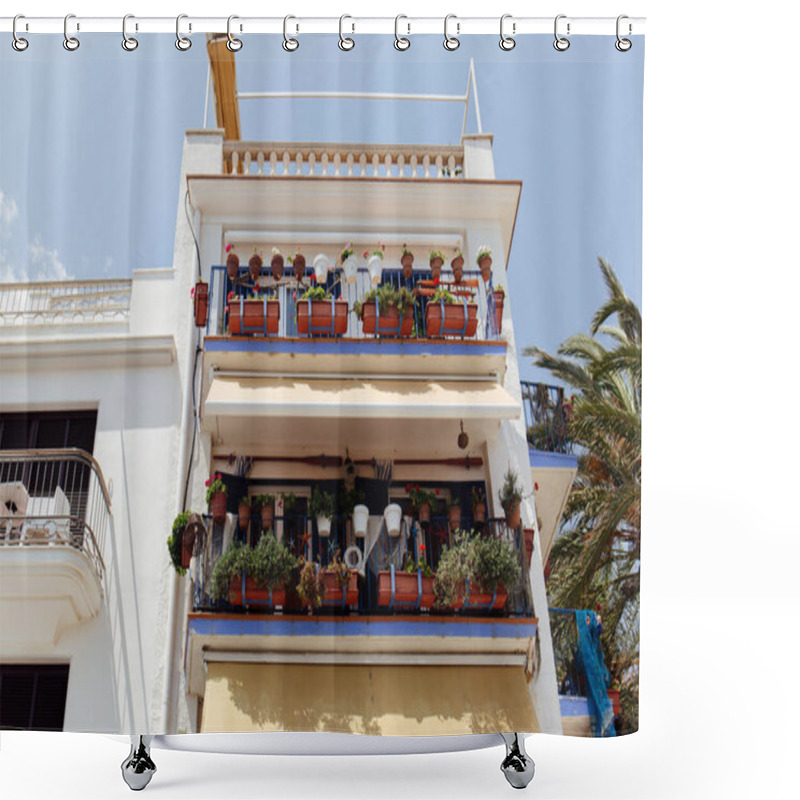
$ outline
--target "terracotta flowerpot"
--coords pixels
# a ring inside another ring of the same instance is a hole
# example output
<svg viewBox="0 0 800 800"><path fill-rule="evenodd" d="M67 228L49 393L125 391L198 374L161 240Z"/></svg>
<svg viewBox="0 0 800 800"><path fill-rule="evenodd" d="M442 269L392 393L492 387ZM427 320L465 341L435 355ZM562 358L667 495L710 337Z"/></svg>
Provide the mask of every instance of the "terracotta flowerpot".
<svg viewBox="0 0 800 800"><path fill-rule="evenodd" d="M227 506L227 493L220 491L214 493L211 500L211 513L213 521L219 523L224 523L226 518Z"/></svg>
<svg viewBox="0 0 800 800"><path fill-rule="evenodd" d="M297 317L298 333L306 335L332 334L339 335L346 333L348 318L348 302L343 300L298 300L297 305Z"/></svg>
<svg viewBox="0 0 800 800"><path fill-rule="evenodd" d="M521 522L521 516L520 501L516 501L504 509L505 513L506 522L509 528L514 529L518 528Z"/></svg>
<svg viewBox="0 0 800 800"><path fill-rule="evenodd" d="M526 562L528 566L530 566L534 545L534 529L524 529L524 539L526 554Z"/></svg>
<svg viewBox="0 0 800 800"><path fill-rule="evenodd" d="M239 258L236 253L230 252L227 257L226 264L228 278L233 281L238 277L239 265Z"/></svg>
<svg viewBox="0 0 800 800"><path fill-rule="evenodd" d="M325 596L323 601L323 605L329 607L334 606L352 606L357 605L359 593L357 583L358 572L351 571L343 596L343 591L342 586L337 576L333 571L323 568L320 572L323 583L325 587Z"/></svg>
<svg viewBox="0 0 800 800"><path fill-rule="evenodd" d="M395 584L394 599L392 599L391 582L391 569L378 572L378 606L382 608L392 608L399 605L406 606L417 606L417 600L419 608L430 608L434 605L435 597L433 587L434 577L418 576L417 572L411 573L395 570ZM421 597L419 593L420 582L422 590Z"/></svg>
<svg viewBox="0 0 800 800"><path fill-rule="evenodd" d="M491 276L492 270L492 258L487 256L480 260L479 265L482 277L484 282L488 282Z"/></svg>
<svg viewBox="0 0 800 800"><path fill-rule="evenodd" d="M281 278L283 274L284 262L284 257L280 254L274 254L271 260L271 269L272 277L276 280Z"/></svg>
<svg viewBox="0 0 800 800"><path fill-rule="evenodd" d="M260 255L255 254L249 258L249 273L251 281L254 283L259 279L263 265L263 261Z"/></svg>
<svg viewBox="0 0 800 800"><path fill-rule="evenodd" d="M413 330L413 306L405 307L402 322L397 307L389 306L384 314L376 305L369 303L363 306L362 313L362 329L365 334L376 334L388 337L409 337Z"/></svg>
<svg viewBox="0 0 800 800"><path fill-rule="evenodd" d="M414 256L409 252L401 257L401 265L404 267L413 265Z"/></svg>
<svg viewBox="0 0 800 800"><path fill-rule="evenodd" d="M249 528L251 513L250 505L246 502L243 501L239 503L238 510L238 521L240 529L245 530Z"/></svg>
<svg viewBox="0 0 800 800"><path fill-rule="evenodd" d="M194 533L188 534L185 528L181 535L182 536L181 555L181 567L188 570L193 553L195 538Z"/></svg>
<svg viewBox="0 0 800 800"><path fill-rule="evenodd" d="M607 692L609 699L611 700L614 716L619 716L621 712L620 694L620 690L612 689L608 689Z"/></svg>
<svg viewBox="0 0 800 800"><path fill-rule="evenodd" d="M269 530L273 527L274 515L274 504L267 504L262 506L261 511L262 530L265 531Z"/></svg>
<svg viewBox="0 0 800 800"><path fill-rule="evenodd" d="M460 527L461 523L461 519L462 515L460 506L450 507L448 514L450 527L456 529Z"/></svg>
<svg viewBox="0 0 800 800"><path fill-rule="evenodd" d="M437 270L441 270L443 263L443 259L436 257L438 258L430 258L430 266L432 271Z"/></svg>
<svg viewBox="0 0 800 800"><path fill-rule="evenodd" d="M464 304L460 303L441 303L431 302L426 306L425 321L425 327L426 337L450 336L471 337L475 335L477 328L477 304L473 303Z"/></svg>
<svg viewBox="0 0 800 800"><path fill-rule="evenodd" d="M464 260L463 256L457 256L451 260L451 268L454 272L459 269L463 270Z"/></svg>
<svg viewBox="0 0 800 800"><path fill-rule="evenodd" d="M417 514L419 523L426 523L430 521L431 512L431 508L430 503L426 502L420 505Z"/></svg>
<svg viewBox="0 0 800 800"><path fill-rule="evenodd" d="M302 254L299 253L294 256L292 263L292 269L294 277L297 281L301 281L305 277L306 259Z"/></svg>
<svg viewBox="0 0 800 800"><path fill-rule="evenodd" d="M493 292L494 304L496 313L497 327L498 334L502 329L502 325L504 302L505 295L503 291L496 290Z"/></svg>
<svg viewBox="0 0 800 800"><path fill-rule="evenodd" d="M486 502L478 502L473 505L473 522L477 523L481 523L485 522L486 514Z"/></svg>
<svg viewBox="0 0 800 800"><path fill-rule="evenodd" d="M280 309L279 300L235 298L229 301L229 327L231 335L257 334L262 335L277 334L279 329Z"/></svg>
<svg viewBox="0 0 800 800"><path fill-rule="evenodd" d="M208 307L209 287L208 283L200 281L195 284L194 297L194 309L195 325L202 328L206 326L208 314Z"/></svg>
<svg viewBox="0 0 800 800"><path fill-rule="evenodd" d="M231 581L229 592L229 599L231 604L237 606L254 604L272 607L286 607L286 591L284 585L280 584L272 591L271 598L269 590L265 587L258 587L252 577L246 575L245 582L245 592L243 598L242 591L242 583L241 578L236 578Z"/></svg>

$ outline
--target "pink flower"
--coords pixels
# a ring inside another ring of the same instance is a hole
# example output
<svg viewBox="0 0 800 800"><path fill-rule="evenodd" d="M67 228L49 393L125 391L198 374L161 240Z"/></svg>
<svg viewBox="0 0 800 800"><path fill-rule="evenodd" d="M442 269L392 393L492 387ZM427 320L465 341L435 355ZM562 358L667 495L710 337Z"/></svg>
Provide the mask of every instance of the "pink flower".
<svg viewBox="0 0 800 800"><path fill-rule="evenodd" d="M192 287L190 294L191 298L194 298L195 292L195 287Z"/></svg>
<svg viewBox="0 0 800 800"><path fill-rule="evenodd" d="M226 253L229 253L233 247L232 244L228 244L225 249Z"/></svg>

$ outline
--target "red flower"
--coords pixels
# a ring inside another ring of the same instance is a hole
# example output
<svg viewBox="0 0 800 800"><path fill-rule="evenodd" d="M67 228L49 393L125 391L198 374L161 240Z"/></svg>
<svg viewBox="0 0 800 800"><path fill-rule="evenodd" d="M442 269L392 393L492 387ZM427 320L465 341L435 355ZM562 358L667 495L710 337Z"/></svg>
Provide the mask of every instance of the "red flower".
<svg viewBox="0 0 800 800"><path fill-rule="evenodd" d="M221 479L221 474L219 473L217 473L215 477L218 479Z"/></svg>
<svg viewBox="0 0 800 800"><path fill-rule="evenodd" d="M436 497L440 495L440 491L437 487L435 490Z"/></svg>
<svg viewBox="0 0 800 800"><path fill-rule="evenodd" d="M230 291L227 298L229 301L234 298L234 292L232 291Z"/></svg>
<svg viewBox="0 0 800 800"><path fill-rule="evenodd" d="M206 486L209 486L211 482L211 479L207 479L205 483Z"/></svg>
<svg viewBox="0 0 800 800"><path fill-rule="evenodd" d="M364 251L363 256L363 257L365 260L368 256L368 251Z"/></svg>
<svg viewBox="0 0 800 800"><path fill-rule="evenodd" d="M316 278L315 274L312 273L310 276L310 280L313 282L316 282Z"/></svg>
<svg viewBox="0 0 800 800"><path fill-rule="evenodd" d="M538 491L539 488L538 483L537 481L534 485L535 491Z"/></svg>
<svg viewBox="0 0 800 800"><path fill-rule="evenodd" d="M424 543L420 543L419 547L420 553L424 553L425 549L425 547Z"/></svg>
<svg viewBox="0 0 800 800"><path fill-rule="evenodd" d="M440 279L437 275L437 277L433 279L433 282L434 286L439 286L440 284Z"/></svg>

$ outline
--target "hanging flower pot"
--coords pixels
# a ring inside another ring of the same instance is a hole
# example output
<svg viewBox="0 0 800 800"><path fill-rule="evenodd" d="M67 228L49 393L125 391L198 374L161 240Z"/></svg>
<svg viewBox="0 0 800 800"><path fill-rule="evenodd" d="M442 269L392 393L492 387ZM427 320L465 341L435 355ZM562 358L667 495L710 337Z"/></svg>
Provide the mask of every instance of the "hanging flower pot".
<svg viewBox="0 0 800 800"><path fill-rule="evenodd" d="M200 280L195 285L193 292L195 326L199 327L205 327L207 323L208 311L209 285L204 281Z"/></svg>
<svg viewBox="0 0 800 800"><path fill-rule="evenodd" d="M462 515L460 506L451 506L448 513L449 520L449 524L452 529L456 529L460 528L461 524L461 519Z"/></svg>
<svg viewBox="0 0 800 800"><path fill-rule="evenodd" d="M425 321L425 337L455 336L466 338L474 336L477 330L477 304L464 301L448 302L444 300L436 301L436 294L426 306Z"/></svg>
<svg viewBox="0 0 800 800"><path fill-rule="evenodd" d="M272 276L275 280L279 280L283 276L284 260L284 256L273 247L271 262L271 272Z"/></svg>
<svg viewBox="0 0 800 800"><path fill-rule="evenodd" d="M514 529L518 528L521 522L521 514L520 501L516 500L504 507L506 522L509 528Z"/></svg>
<svg viewBox="0 0 800 800"><path fill-rule="evenodd" d="M238 277L239 267L239 256L234 252L229 252L227 256L226 265L227 273L229 280L233 281Z"/></svg>
<svg viewBox="0 0 800 800"><path fill-rule="evenodd" d="M264 503L261 508L262 531L270 530L273 526L274 516L274 503Z"/></svg>
<svg viewBox="0 0 800 800"><path fill-rule="evenodd" d="M477 501L473 506L473 522L477 523L481 523L485 522L486 516L486 503L482 501Z"/></svg>
<svg viewBox="0 0 800 800"><path fill-rule="evenodd" d="M224 523L226 518L227 506L227 494L223 491L218 491L213 494L210 505L211 505L211 513L213 521L217 523Z"/></svg>
<svg viewBox="0 0 800 800"><path fill-rule="evenodd" d="M368 260L367 264L372 284L377 285L381 282L383 270L383 261L382 257L374 253L373 253Z"/></svg>
<svg viewBox="0 0 800 800"><path fill-rule="evenodd" d="M401 258L401 265L406 268L410 268L413 266L414 256L412 252L408 250L404 246Z"/></svg>
<svg viewBox="0 0 800 800"><path fill-rule="evenodd" d="M444 262L444 255L441 251L435 250L430 253L430 262L431 271L435 273L440 272Z"/></svg>
<svg viewBox="0 0 800 800"><path fill-rule="evenodd" d="M346 333L348 320L348 301L327 299L322 300L300 299L297 303L297 323L298 333L305 335L317 335L321 334L340 335Z"/></svg>
<svg viewBox="0 0 800 800"><path fill-rule="evenodd" d="M457 275L457 273L463 273L464 259L462 255L458 255L451 260L451 269L453 272L457 282L460 280L460 275Z"/></svg>
<svg viewBox="0 0 800 800"><path fill-rule="evenodd" d="M426 523L430 522L431 512L431 506L429 502L424 502L419 505L417 515L419 523Z"/></svg>
<svg viewBox="0 0 800 800"><path fill-rule="evenodd" d="M256 253L251 256L249 260L249 275L252 283L256 283L260 277L263 265L263 261L260 255Z"/></svg>
<svg viewBox="0 0 800 800"><path fill-rule="evenodd" d="M332 521L330 517L322 516L317 516L316 519L318 533L320 537L327 538L330 536Z"/></svg>
<svg viewBox="0 0 800 800"><path fill-rule="evenodd" d="M292 260L292 269L295 280L299 282L305 277L306 261L305 257L301 253L297 253Z"/></svg>
<svg viewBox="0 0 800 800"><path fill-rule="evenodd" d="M240 500L238 508L238 522L240 530L245 530L249 528L251 513L251 509L249 503L245 500Z"/></svg>
<svg viewBox="0 0 800 800"><path fill-rule="evenodd" d="M240 297L229 300L229 328L231 335L238 335L255 334L266 335L278 333L280 316L280 305L278 300L273 300L266 297L258 299L246 299Z"/></svg>
<svg viewBox="0 0 800 800"><path fill-rule="evenodd" d="M489 282L492 272L492 252L490 248L486 247L481 247L478 252L477 261L484 282Z"/></svg>
<svg viewBox="0 0 800 800"><path fill-rule="evenodd" d="M369 511L368 506L359 504L354 507L353 512L353 523L354 535L357 537L365 537L367 534Z"/></svg>
<svg viewBox="0 0 800 800"><path fill-rule="evenodd" d="M351 254L344 260L343 265L344 278L346 283L351 284L355 283L357 275L358 265L358 261L355 256L356 255Z"/></svg>
<svg viewBox="0 0 800 800"><path fill-rule="evenodd" d="M397 503L391 503L384 509L384 518L387 530L389 536L394 538L400 535L402 515L402 509Z"/></svg>
<svg viewBox="0 0 800 800"><path fill-rule="evenodd" d="M329 269L329 260L327 256L323 254L318 254L314 259L313 263L315 279L318 284L322 284L326 283Z"/></svg>

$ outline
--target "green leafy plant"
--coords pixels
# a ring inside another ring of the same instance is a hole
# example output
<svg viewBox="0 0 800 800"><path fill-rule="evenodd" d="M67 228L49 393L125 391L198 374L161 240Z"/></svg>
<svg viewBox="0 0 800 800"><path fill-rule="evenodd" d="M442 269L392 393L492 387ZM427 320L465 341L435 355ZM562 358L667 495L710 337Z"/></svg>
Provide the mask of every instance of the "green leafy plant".
<svg viewBox="0 0 800 800"><path fill-rule="evenodd" d="M258 543L251 556L248 571L258 587L273 590L279 585L287 583L297 565L297 561L286 546L279 542L270 530L262 534Z"/></svg>
<svg viewBox="0 0 800 800"><path fill-rule="evenodd" d="M365 294L362 299L354 304L354 310L359 319L363 319L363 310L365 306L374 305L377 298L379 310L382 315L386 314L390 306L396 308L401 317L405 312L406 308L413 307L415 300L413 293L408 289L404 287L397 289L391 284L387 283L372 289Z"/></svg>
<svg viewBox="0 0 800 800"><path fill-rule="evenodd" d="M505 473L503 486L501 487L499 495L501 505L506 511L522 501L522 489L516 472L510 465Z"/></svg>
<svg viewBox="0 0 800 800"><path fill-rule="evenodd" d="M231 580L240 577L243 571L249 571L252 563L252 549L244 545L238 540L234 540L225 552L220 556L215 565L211 575L210 595L213 600L228 600Z"/></svg>
<svg viewBox="0 0 800 800"><path fill-rule="evenodd" d="M259 512L263 507L267 506L274 505L275 499L274 495L265 493L252 496L252 508L255 513Z"/></svg>
<svg viewBox="0 0 800 800"><path fill-rule="evenodd" d="M486 494L484 488L481 486L473 486L471 489L471 499L473 507L481 503L486 503Z"/></svg>
<svg viewBox="0 0 800 800"><path fill-rule="evenodd" d="M465 596L466 590L466 582L469 572L470 537L466 531L456 531L451 545L445 545L440 557L434 582L434 589L437 605L442 606L452 606L461 598Z"/></svg>
<svg viewBox="0 0 800 800"><path fill-rule="evenodd" d="M483 537L479 536L471 538L468 560L468 575L471 586L479 593L492 592L499 583L508 588L513 587L520 578L520 569L517 552L510 542L493 536Z"/></svg>
<svg viewBox="0 0 800 800"><path fill-rule="evenodd" d="M505 295L505 291L504 287L500 284L498 284L498 285L494 287L494 292L499 293Z"/></svg>
<svg viewBox="0 0 800 800"><path fill-rule="evenodd" d="M186 574L186 569L181 566L182 554L183 536L188 520L190 512L184 512L177 515L173 523L171 532L167 544L172 564L178 574L182 575Z"/></svg>
<svg viewBox="0 0 800 800"><path fill-rule="evenodd" d="M355 489L345 491L342 497L342 509L344 514L348 517L352 517L356 505L364 504L365 500L365 495L363 491Z"/></svg>
<svg viewBox="0 0 800 800"><path fill-rule="evenodd" d="M431 250L430 255L430 262L436 259L440 259L443 263L445 258L443 251L436 249L438 250Z"/></svg>
<svg viewBox="0 0 800 800"><path fill-rule="evenodd" d="M492 258L492 249L487 246L483 245L479 247L476 262L479 266L481 261L485 258Z"/></svg>
<svg viewBox="0 0 800 800"><path fill-rule="evenodd" d="M414 574L418 571L421 571L423 577L430 577L433 575L433 571L423 558L418 561L410 557L407 552L403 570L407 573ZM424 556L424 549L422 553Z"/></svg>
<svg viewBox="0 0 800 800"><path fill-rule="evenodd" d="M218 492L222 492L227 495L227 485L222 481L222 477L220 473L216 473L213 477L208 479L205 483L206 487L206 502L210 503L214 495Z"/></svg>
<svg viewBox="0 0 800 800"><path fill-rule="evenodd" d="M311 515L315 517L332 518L335 512L335 499L334 494L323 491L314 486L309 504L309 511Z"/></svg>
<svg viewBox="0 0 800 800"><path fill-rule="evenodd" d="M435 290L428 303L438 303L443 300L445 304L453 304L462 302L458 298L453 295L443 286L439 285Z"/></svg>
<svg viewBox="0 0 800 800"><path fill-rule="evenodd" d="M413 252L409 249L405 243L402 245L401 258L404 256L408 255L412 257L413 259Z"/></svg>
<svg viewBox="0 0 800 800"><path fill-rule="evenodd" d="M345 590L349 582L351 573L351 569L342 561L339 549L337 549L332 559L326 568L326 571L332 574L342 590Z"/></svg>
<svg viewBox="0 0 800 800"><path fill-rule="evenodd" d="M292 492L288 493L284 493L280 496L282 496L284 512L289 512L294 511L297 501L297 496Z"/></svg>
<svg viewBox="0 0 800 800"><path fill-rule="evenodd" d="M412 506L415 510L419 509L421 505L427 503L432 505L436 503L439 493L438 489L431 491L421 487L419 484L407 484L405 488L407 492Z"/></svg>
<svg viewBox="0 0 800 800"><path fill-rule="evenodd" d="M316 562L301 559L301 564L298 584L296 588L299 596L304 605L310 610L314 608L318 608L323 602L325 595L325 587Z"/></svg>
<svg viewBox="0 0 800 800"><path fill-rule="evenodd" d="M332 295L322 286L317 285L308 289L301 295L300 300L310 300L315 301L332 299Z"/></svg>

